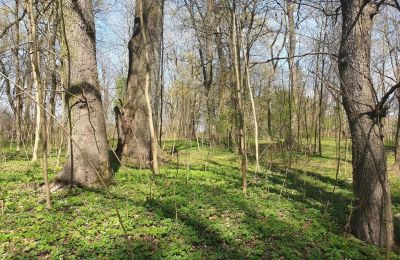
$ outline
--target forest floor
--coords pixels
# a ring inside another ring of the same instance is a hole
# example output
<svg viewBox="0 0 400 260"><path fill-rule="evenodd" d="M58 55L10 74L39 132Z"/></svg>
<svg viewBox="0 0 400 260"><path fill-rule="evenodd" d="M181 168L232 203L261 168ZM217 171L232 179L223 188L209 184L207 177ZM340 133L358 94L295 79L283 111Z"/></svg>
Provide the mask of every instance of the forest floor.
<svg viewBox="0 0 400 260"><path fill-rule="evenodd" d="M242 194L238 155L221 148L197 147L197 143L178 142L179 171L176 166L176 154L163 164L160 174L153 181L149 170L121 166L115 174L115 183L108 189L114 198L109 198L103 190L75 188L63 190L52 195L53 208L49 211L45 209L44 197L38 185L43 182L39 166L28 162L24 152L18 153L4 145L0 149L0 200L4 202L4 212L0 216L0 258L11 259L47 258L56 259L125 259L131 256L136 259L292 259L300 258L323 259L371 259L384 258L384 252L378 248L359 241L347 232L352 199L350 153L340 161L340 171L336 180L336 169L337 163L334 140L325 139L323 143L323 157L307 155L302 148L293 154L293 170L289 171L285 165L288 159L288 153L279 153L277 145L261 144L262 158L262 173L254 174L252 165L248 177L248 196ZM400 239L400 175L398 171L390 173L396 236ZM50 178L54 177L57 171L55 154L50 157ZM122 231L115 209L119 209L127 234ZM398 246L392 254L392 259L400 259ZM342 153L344 157L345 147L343 142ZM390 154L389 166L393 159ZM165 149L172 145L168 142Z"/></svg>

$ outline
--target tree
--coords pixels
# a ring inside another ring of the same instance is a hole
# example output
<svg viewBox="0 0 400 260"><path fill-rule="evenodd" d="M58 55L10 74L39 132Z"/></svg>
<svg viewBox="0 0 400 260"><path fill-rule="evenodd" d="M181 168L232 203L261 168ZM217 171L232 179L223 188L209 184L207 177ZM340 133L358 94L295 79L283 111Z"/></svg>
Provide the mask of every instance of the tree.
<svg viewBox="0 0 400 260"><path fill-rule="evenodd" d="M239 145L239 151L241 158L242 189L243 193L246 194L247 192L247 159L246 140L245 123L243 101L243 94L240 65L239 59L240 59L239 43L237 23L236 1L234 0L232 8L230 6L231 18L231 41L232 61L234 73L233 72L235 86L237 106L236 111L238 119Z"/></svg>
<svg viewBox="0 0 400 260"><path fill-rule="evenodd" d="M384 146L381 120L386 112L382 102L377 102L370 73L371 34L373 23L373 18L378 10L380 1L341 0L342 16L342 35L339 53L339 70L343 103L348 119L352 140L352 149L353 183L355 202L351 220L351 230L354 235L363 240L381 246L391 247L393 240L393 232L391 196L389 190L385 150Z"/></svg>
<svg viewBox="0 0 400 260"><path fill-rule="evenodd" d="M287 22L288 38L289 38L287 50L288 51L289 81L289 101L288 99L289 107L289 126L288 133L286 138L286 142L288 143L290 151L289 154L289 168L291 168L292 162L292 146L294 141L293 130L293 121L294 123L293 114L293 107L295 104L294 93L297 93L298 84L297 79L297 73L295 59L294 57L296 53L296 40L295 29L294 14L295 8L294 3L290 0L286 0L287 18Z"/></svg>
<svg viewBox="0 0 400 260"><path fill-rule="evenodd" d="M22 126L21 128L22 122L22 111L23 107L22 98L22 91L18 88L16 88L16 97L15 114L16 136L16 147L17 151L20 151L20 149L22 138L22 132L21 134ZM18 22L15 23L16 28L15 31L15 46L16 46L14 51L15 61L15 73L16 83L20 85L21 80L20 79L20 57L19 53L20 35L20 29L18 18L19 20L19 0L15 0L15 21L18 21Z"/></svg>
<svg viewBox="0 0 400 260"><path fill-rule="evenodd" d="M60 4L64 36L63 47L68 59L63 61L66 70L68 91L66 94L66 99L68 111L68 125L71 137L68 147L68 157L62 171L57 175L53 189L66 185L97 186L109 183L112 178L110 167L108 151L108 144L106 136L106 130L98 77L96 55L95 27L92 1L88 0L80 0L76 1L68 0Z"/></svg>
<svg viewBox="0 0 400 260"><path fill-rule="evenodd" d="M33 52L29 55L31 55L32 71L34 82L36 88L37 104L37 112L39 115L37 119L38 120L36 124L38 125L37 129L42 140L41 148L42 160L42 167L45 184L46 201L46 205L49 210L51 207L50 193L49 186L47 168L47 142L46 119L46 115L44 110L45 98L44 91L41 78L39 64L39 56L37 36L36 29L37 24L33 6L33 0L29 0L27 7L29 15L30 25L30 38L32 46Z"/></svg>
<svg viewBox="0 0 400 260"><path fill-rule="evenodd" d="M151 68L152 65L150 59L150 47L147 36L147 27L149 23L144 21L144 9L143 0L139 0L139 8L140 16L141 32L144 46L145 62L145 81L144 94L146 102L147 111L148 119L148 124L150 135L150 151L152 170L153 174L158 174L158 146L155 129L154 128L151 100L149 90L150 90L152 69Z"/></svg>
<svg viewBox="0 0 400 260"><path fill-rule="evenodd" d="M151 130L150 124L150 113L148 103L146 96L146 89L148 86L147 93L150 94L156 82L150 79L155 79L158 75L157 57L160 52L160 46L162 27L162 0L152 0L143 2L137 1L135 11L135 23L132 36L128 44L129 54L129 63L127 83L122 106L120 110L121 124L119 135L119 143L116 151L117 155L121 155L124 160L142 164L150 161L154 162L158 159L153 157L158 147L153 141L156 137L155 131ZM144 41L143 36L146 36L146 44ZM143 4L143 9L140 8L140 4ZM151 68L148 67L151 63Z"/></svg>

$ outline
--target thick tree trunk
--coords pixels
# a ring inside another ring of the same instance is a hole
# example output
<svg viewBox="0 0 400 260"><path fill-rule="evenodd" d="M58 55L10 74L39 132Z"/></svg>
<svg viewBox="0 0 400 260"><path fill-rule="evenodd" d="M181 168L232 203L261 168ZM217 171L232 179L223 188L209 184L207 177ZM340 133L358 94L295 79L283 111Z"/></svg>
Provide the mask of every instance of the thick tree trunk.
<svg viewBox="0 0 400 260"><path fill-rule="evenodd" d="M152 73L152 69L150 57L150 45L148 39L147 29L148 25L148 21L145 22L144 15L144 9L143 0L139 0L140 14L141 32L145 48L144 53L145 51L145 65L146 69L145 82L145 88L144 90L147 110L148 120L148 124L150 135L150 153L151 151L150 157L153 175L158 174L158 146L154 124L152 111L152 107L150 93L150 88L152 80L151 73Z"/></svg>
<svg viewBox="0 0 400 260"><path fill-rule="evenodd" d="M143 43L143 35L141 31L139 0L136 4L135 24L134 31L128 45L129 55L129 64L127 84L123 106L120 110L121 114L121 125L123 138L119 139L125 143L119 143L120 150L118 155L125 161L135 163L147 163L151 161L151 136L149 126L149 116L145 93L146 81L146 68L145 47ZM162 28L162 0L149 0L143 2L143 20L146 25L146 30L149 46L150 63L155 62L157 53L160 53L160 44ZM159 66L154 65L151 74L153 78L157 78ZM153 80L148 92L151 93L155 83Z"/></svg>
<svg viewBox="0 0 400 260"><path fill-rule="evenodd" d="M351 220L351 230L354 235L362 240L370 242L377 245L391 247L393 240L392 208L386 165L386 157L383 139L381 119L385 116L383 111L376 111L377 101L374 95L370 71L371 34L373 23L372 19L378 8L374 3L367 1L363 4L356 0L348 1L342 0L342 15L343 19L341 44L339 54L339 68L344 107L346 111L350 127L352 139L352 145L353 183L355 200L354 209Z"/></svg>
<svg viewBox="0 0 400 260"><path fill-rule="evenodd" d="M63 169L56 178L55 184L64 185L95 186L100 186L104 180L105 185L110 182L111 178L106 131L97 70L95 32L94 16L93 12L92 1L88 0L77 0L79 1L66 0L61 7L64 33L64 47L67 51L68 61L68 71L67 78L68 92L66 97L68 105L70 135L74 141L69 140L68 151L68 157Z"/></svg>

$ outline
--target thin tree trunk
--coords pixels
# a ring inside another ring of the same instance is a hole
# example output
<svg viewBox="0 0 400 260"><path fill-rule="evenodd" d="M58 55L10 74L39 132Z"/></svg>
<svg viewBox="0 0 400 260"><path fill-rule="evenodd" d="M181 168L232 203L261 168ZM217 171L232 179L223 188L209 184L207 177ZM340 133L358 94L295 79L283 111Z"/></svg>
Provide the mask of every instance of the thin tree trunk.
<svg viewBox="0 0 400 260"><path fill-rule="evenodd" d="M296 40L294 18L294 9L295 11L294 3L290 0L286 0L287 10L287 20L288 18L287 24L289 37L288 48L288 56L291 58L288 58L289 70L289 118L289 132L286 140L290 146L290 150L294 141L293 132L293 106L295 102L294 96L297 91L298 84L297 79L297 73L295 61L294 56L296 52ZM291 153L290 151L289 169L291 166Z"/></svg>
<svg viewBox="0 0 400 260"><path fill-rule="evenodd" d="M22 91L18 88L16 88L16 104L15 108L16 108L15 114L16 122L15 120L16 130L16 151L20 151L21 142L22 138L22 132L21 134L22 129L21 124L22 126L22 111L23 107L22 98ZM15 72L16 82L19 86L21 82L20 77L20 59L19 55L20 33L20 29L19 22L17 22L16 25L16 35L15 40L16 46L14 54L15 56L15 67L16 65ZM19 18L19 0L15 0L15 16L16 22Z"/></svg>
<svg viewBox="0 0 400 260"><path fill-rule="evenodd" d="M321 141L322 135L322 126L323 108L323 86L324 82L323 81L324 77L325 63L324 59L322 56L322 60L321 79L320 83L319 100L319 104L318 123L318 155L321 156L322 156L322 145Z"/></svg>
<svg viewBox="0 0 400 260"><path fill-rule="evenodd" d="M246 84L248 88L251 103L253 120L254 126L254 131L255 151L255 172L259 172L259 167L260 169L259 162L259 147L258 126L256 110L252 87L251 86L250 76L249 67L249 62L247 57L249 57L249 49L244 55L244 60L246 79ZM243 41L241 41L242 43L242 47L243 45ZM242 37L239 38L242 40Z"/></svg>
<svg viewBox="0 0 400 260"><path fill-rule="evenodd" d="M51 79L50 83L51 87L51 90L49 98L49 112L51 115L55 115L56 103L57 81L57 73L56 60L57 58L55 54L56 50L56 42L58 23L58 1L55 1L55 5L53 11L52 28L52 32L50 40L50 48L49 54L51 65ZM47 132L47 136L48 150L50 153L51 149L51 143L52 145L51 139L53 135L54 129L54 119L50 116L48 120Z"/></svg>
<svg viewBox="0 0 400 260"><path fill-rule="evenodd" d="M397 119L397 123L395 139L395 160L394 167L398 169L400 166L400 111L398 111ZM396 98L399 106L400 108L400 90L399 88L396 92Z"/></svg>
<svg viewBox="0 0 400 260"><path fill-rule="evenodd" d="M273 138L272 127L272 123L271 106L271 99L272 98L268 97L267 102L267 121L268 137L269 141ZM271 93L267 94L270 95L270 94Z"/></svg>
<svg viewBox="0 0 400 260"><path fill-rule="evenodd" d="M35 124L35 133L34 144L32 154L32 162L36 162L38 159L39 144L40 138L40 134L41 128L40 130L41 125L40 123L41 113L41 109L39 105L37 104L34 106L36 107L35 112L35 119L36 117ZM37 85L35 83L35 99L38 100L39 100L40 96L39 90ZM35 76L32 77L35 78Z"/></svg>
<svg viewBox="0 0 400 260"><path fill-rule="evenodd" d="M30 36L32 44L32 48L31 57L33 78L36 89L38 104L36 104L37 109L37 113L40 115L38 119L37 125L40 125L40 127L36 129L41 131L42 147L41 146L42 158L42 167L45 184L46 204L48 209L51 209L51 202L49 185L47 168L47 145L46 122L46 115L44 111L39 111L45 108L44 92L42 84L39 66L39 60L38 45L36 31L36 20L33 5L34 7L33 0L29 0L28 4L27 9L29 13L30 23Z"/></svg>
<svg viewBox="0 0 400 260"><path fill-rule="evenodd" d="M247 192L247 162L246 141L244 117L242 98L242 90L240 72L239 58L238 39L237 35L238 29L237 31L236 8L236 1L234 0L233 3L233 10L231 11L232 21L231 19L232 25L232 45L233 59L235 80L236 88L237 102L237 106L239 138L240 145L239 146L239 152L241 156L241 162L242 184L242 190L245 195Z"/></svg>
<svg viewBox="0 0 400 260"><path fill-rule="evenodd" d="M160 53L159 83L160 94L159 101L159 110L160 110L158 118L155 118L159 121L158 125L159 137L158 135L159 141L159 146L161 146L162 140L163 126L164 98L164 51L165 53L164 46L164 26L163 28L164 22L164 0L162 2L162 6L161 31L160 49L161 55ZM158 106L156 106L157 108L158 110Z"/></svg>
<svg viewBox="0 0 400 260"><path fill-rule="evenodd" d="M148 117L148 123L150 134L150 143L151 159L152 171L154 175L158 174L159 169L158 168L158 147L156 135L154 125L152 113L152 109L149 91L151 83L151 71L152 71L150 62L150 48L147 37L147 23L144 19L143 0L139 0L140 2L140 13L141 31L143 40L145 55L146 70L145 83L145 95Z"/></svg>

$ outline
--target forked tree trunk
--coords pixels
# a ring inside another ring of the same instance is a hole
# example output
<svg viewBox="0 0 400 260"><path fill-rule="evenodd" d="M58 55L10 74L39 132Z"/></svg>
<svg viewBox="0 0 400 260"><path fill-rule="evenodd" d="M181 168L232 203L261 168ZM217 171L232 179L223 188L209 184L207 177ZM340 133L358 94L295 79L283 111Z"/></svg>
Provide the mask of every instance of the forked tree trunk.
<svg viewBox="0 0 400 260"><path fill-rule="evenodd" d="M343 95L343 102L348 118L352 139L352 148L353 184L355 200L351 223L351 230L354 235L362 240L381 246L391 247L393 240L392 203L389 190L384 143L381 120L384 116L384 111L377 111L377 101L374 94L370 71L371 34L373 23L373 17L377 11L378 7L373 1L365 1L363 5L357 0L341 0L342 14L343 19L341 44L339 54L339 70L341 81L341 88Z"/></svg>
<svg viewBox="0 0 400 260"><path fill-rule="evenodd" d="M149 128L149 116L145 93L146 85L146 67L145 46L143 40L142 28L140 16L140 1L136 2L134 31L128 46L129 54L129 63L127 84L125 94L125 98L123 101L123 106L120 110L122 137L118 140L124 142L118 144L119 150L117 154L125 161L140 164L152 161L151 140L151 134ZM157 54L160 52L160 44L162 29L162 0L147 0L143 2L143 20L146 25L146 34L150 52L149 56L150 64L155 62ZM156 70L160 67L153 64L151 74L151 78L156 78L158 74ZM147 92L151 93L154 86L151 84Z"/></svg>
<svg viewBox="0 0 400 260"><path fill-rule="evenodd" d="M110 182L111 178L105 123L98 77L96 57L95 27L93 9L91 0L66 0L60 5L63 24L64 38L63 48L65 48L69 59L67 63L67 80L68 92L66 96L68 107L69 125L71 137L74 141L69 140L68 151L68 157L62 171L56 176L55 185L100 186L104 180L105 185Z"/></svg>

